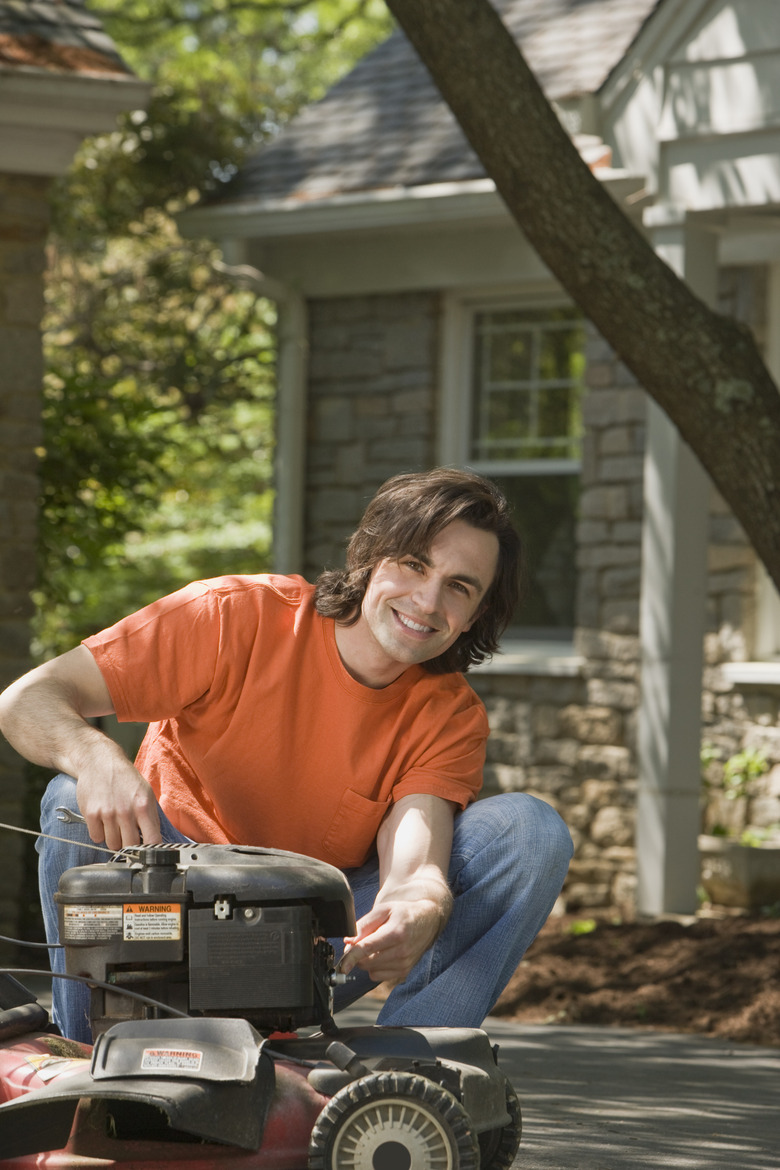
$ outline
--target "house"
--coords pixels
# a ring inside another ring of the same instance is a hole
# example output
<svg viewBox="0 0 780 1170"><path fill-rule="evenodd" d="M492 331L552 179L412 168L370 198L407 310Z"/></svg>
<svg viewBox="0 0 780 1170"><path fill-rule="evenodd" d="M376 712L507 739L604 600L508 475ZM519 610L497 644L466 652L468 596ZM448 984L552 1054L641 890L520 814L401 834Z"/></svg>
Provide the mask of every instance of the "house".
<svg viewBox="0 0 780 1170"><path fill-rule="evenodd" d="M276 568L312 575L343 557L344 543L371 492L390 474L440 463L469 465L500 481L515 502L532 561L531 593L500 655L468 677L487 705L492 728L485 787L534 791L560 809L577 847L565 893L567 909L685 913L695 909L701 812L699 754L702 737L728 756L745 744L765 750L771 766L750 815L759 825L780 821L780 604L743 533L677 433L550 275L514 224L406 38L398 31L250 160L220 198L187 214L182 229L221 240L227 260L255 268L280 306ZM700 295L748 322L762 344L770 369L780 376L780 7L772 0L494 0L584 159L661 254ZM724 815L722 802L705 810L709 822Z"/></svg>
<svg viewBox="0 0 780 1170"><path fill-rule="evenodd" d="M53 179L65 171L83 137L114 127L118 113L146 104L149 89L126 68L109 38L81 0L45 0L32 4L0 0L0 353L0 588L0 690L29 667L31 592L36 582L37 500L37 451L41 443L41 418L43 277L49 217L48 193ZM0 930L15 931L24 851L30 848L29 840L4 829L0 858ZM0 738L0 821L18 826L24 823L24 786L20 758Z"/></svg>

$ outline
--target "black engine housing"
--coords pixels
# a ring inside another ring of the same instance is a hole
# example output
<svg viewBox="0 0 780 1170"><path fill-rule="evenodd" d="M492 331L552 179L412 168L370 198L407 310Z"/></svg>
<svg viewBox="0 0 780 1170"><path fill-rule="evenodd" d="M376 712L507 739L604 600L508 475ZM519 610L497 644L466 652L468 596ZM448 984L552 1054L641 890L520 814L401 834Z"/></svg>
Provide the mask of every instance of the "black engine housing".
<svg viewBox="0 0 780 1170"><path fill-rule="evenodd" d="M116 990L92 989L90 1016L94 1036L123 1020L155 1017L158 1009L124 992L135 992L192 1015L244 1017L260 1032L289 1031L311 1024L322 1026L331 1019L333 950L327 939L355 933L352 893L341 870L306 856L270 849L228 845L147 846L124 851L108 863L73 868L63 873L55 899L58 905L60 940L65 945L66 972L116 986Z"/></svg>

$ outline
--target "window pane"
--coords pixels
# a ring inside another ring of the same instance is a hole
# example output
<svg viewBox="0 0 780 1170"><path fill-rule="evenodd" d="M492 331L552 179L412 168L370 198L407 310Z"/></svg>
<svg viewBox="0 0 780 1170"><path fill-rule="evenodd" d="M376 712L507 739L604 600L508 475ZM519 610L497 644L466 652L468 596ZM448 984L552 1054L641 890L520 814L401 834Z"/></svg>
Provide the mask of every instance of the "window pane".
<svg viewBox="0 0 780 1170"><path fill-rule="evenodd" d="M575 533L580 478L575 475L546 476L492 477L509 499L525 549L526 575L523 598L512 625L519 634L538 637L559 637L573 631L575 619L576 585L576 548Z"/></svg>
<svg viewBox="0 0 780 1170"><path fill-rule="evenodd" d="M543 306L533 309L519 308L484 309L475 314L472 377L471 459L478 469L498 482L512 502L526 549L528 568L525 597L513 623L515 632L525 637L566 637L573 631L576 595L575 531L580 479L576 471L581 455L585 336L580 312L571 306ZM551 460L563 461L563 467L551 467Z"/></svg>
<svg viewBox="0 0 780 1170"><path fill-rule="evenodd" d="M568 308L553 308L528 311L485 311L475 314L472 438L470 457L479 461L516 459L579 458L581 436L581 402L584 362L584 336L578 312Z"/></svg>
<svg viewBox="0 0 780 1170"><path fill-rule="evenodd" d="M492 384L530 379L532 367L532 334L526 331L493 330L485 330L484 341L484 355L488 364L486 380Z"/></svg>

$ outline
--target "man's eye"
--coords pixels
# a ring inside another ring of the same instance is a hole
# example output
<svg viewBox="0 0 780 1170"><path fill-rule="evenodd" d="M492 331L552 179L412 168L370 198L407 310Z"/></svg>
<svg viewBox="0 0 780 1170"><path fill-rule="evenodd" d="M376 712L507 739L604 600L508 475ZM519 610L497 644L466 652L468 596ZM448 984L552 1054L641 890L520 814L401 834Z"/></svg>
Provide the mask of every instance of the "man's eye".
<svg viewBox="0 0 780 1170"><path fill-rule="evenodd" d="M408 560L404 562L405 566L411 569L416 572L422 571L422 566L420 562L413 560Z"/></svg>

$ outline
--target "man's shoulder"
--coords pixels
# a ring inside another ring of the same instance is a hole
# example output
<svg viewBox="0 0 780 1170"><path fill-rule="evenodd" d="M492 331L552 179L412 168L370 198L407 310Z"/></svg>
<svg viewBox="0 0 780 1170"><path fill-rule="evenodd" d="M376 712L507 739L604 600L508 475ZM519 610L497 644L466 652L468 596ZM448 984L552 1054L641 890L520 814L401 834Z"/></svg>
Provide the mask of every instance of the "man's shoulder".
<svg viewBox="0 0 780 1170"><path fill-rule="evenodd" d="M417 671L412 689L421 701L436 702L452 707L465 708L469 707L484 708L484 704L476 693L463 673L457 672L449 672L437 674L426 672L421 666Z"/></svg>
<svg viewBox="0 0 780 1170"><path fill-rule="evenodd" d="M198 583L214 596L221 600L254 605L262 604L267 600L277 600L283 604L296 607L313 597L314 587L298 575L264 574L234 574L204 580Z"/></svg>

